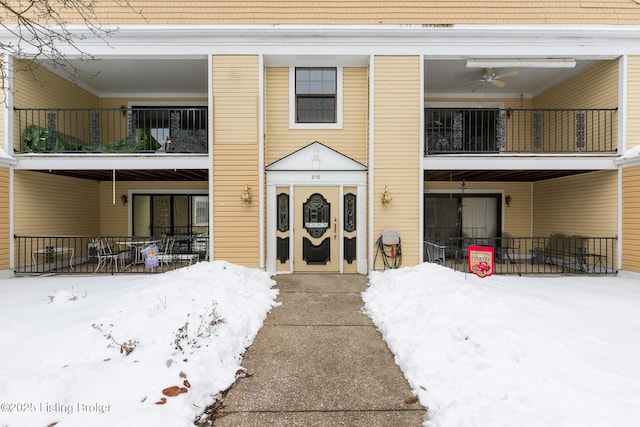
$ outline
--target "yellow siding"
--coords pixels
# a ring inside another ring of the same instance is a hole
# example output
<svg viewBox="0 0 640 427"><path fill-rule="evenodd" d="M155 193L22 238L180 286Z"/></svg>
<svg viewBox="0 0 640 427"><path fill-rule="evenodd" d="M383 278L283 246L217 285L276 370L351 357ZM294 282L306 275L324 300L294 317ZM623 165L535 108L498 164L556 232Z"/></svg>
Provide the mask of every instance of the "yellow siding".
<svg viewBox="0 0 640 427"><path fill-rule="evenodd" d="M228 261L251 267L259 267L259 229L258 194L259 148L258 139L259 65L257 56L213 56L214 139L213 158L213 173L214 255L217 259L223 257ZM246 183L252 189L253 203L247 207L243 207L240 197Z"/></svg>
<svg viewBox="0 0 640 427"><path fill-rule="evenodd" d="M60 176L48 173L25 171L15 171L14 220L15 234L19 236L58 235L96 235L100 233L99 183L93 181Z"/></svg>
<svg viewBox="0 0 640 427"><path fill-rule="evenodd" d="M612 237L617 235L618 201L617 171L601 171L542 181L534 183L534 209L533 220L535 237L544 237L554 233L585 235L593 237Z"/></svg>
<svg viewBox="0 0 640 427"><path fill-rule="evenodd" d="M218 260L222 258L228 261L248 266L257 267L259 263L258 173L257 144L228 144L214 147L214 175L213 179L214 197L213 213L214 217L214 254ZM245 184L250 187L253 199L251 206L243 207L241 197Z"/></svg>
<svg viewBox="0 0 640 427"><path fill-rule="evenodd" d="M601 61L569 79L535 97L533 104L534 108L564 108L568 109L585 108L618 108L618 61ZM587 120L587 135L597 134L597 130L617 129L617 115L613 115L613 123L605 122L600 122L596 119ZM555 125L552 121L552 116L545 117L544 129L553 129ZM617 133L613 131L613 146L617 147ZM570 135L566 135L565 141L571 141L575 140ZM568 129L573 132L575 127L570 125ZM574 147L562 147L567 150ZM587 137L587 145L591 139ZM567 116L562 118L567 121ZM598 141L597 137L592 140ZM595 147L590 148L597 151ZM557 125L562 126L563 122Z"/></svg>
<svg viewBox="0 0 640 427"><path fill-rule="evenodd" d="M18 108L95 108L99 107L99 99L89 92L53 73L41 67L37 67L28 61L16 60L14 64L14 106ZM14 148L19 151L21 135L25 131L20 126L19 120L15 119L14 124ZM72 119L70 123L59 123L59 126L63 126L70 131L78 128ZM32 117L30 119L46 124L46 114L40 113L39 119ZM86 140L88 135L72 135ZM83 127L88 133L88 126Z"/></svg>
<svg viewBox="0 0 640 427"><path fill-rule="evenodd" d="M503 231L511 234L515 237L527 237L531 236L531 197L532 187L530 183L516 182L466 182L465 192L483 192L496 194L503 190L505 195L511 196L512 200L509 207L503 207L504 228ZM426 182L424 187L426 191L437 190L450 190L456 194L460 194L460 182Z"/></svg>
<svg viewBox="0 0 640 427"><path fill-rule="evenodd" d="M113 187L110 181L101 182L99 185L100 203L100 234L108 236L124 236L128 235L128 215L129 207L122 204L121 200L121 196L128 193L129 190L167 190L168 193L172 190L204 190L208 189L208 183L198 181L194 182L184 181L177 182L171 181L138 181L134 182L128 181L116 181L115 200L115 205L113 202Z"/></svg>
<svg viewBox="0 0 640 427"><path fill-rule="evenodd" d="M623 168L622 188L622 269L636 272L640 272L640 232L640 166Z"/></svg>
<svg viewBox="0 0 640 427"><path fill-rule="evenodd" d="M556 24L588 23L635 24L640 20L640 6L632 0L559 0L555 1L505 0L495 0L482 2L466 0L394 1L357 1L353 0L313 2L308 1L272 0L257 1L245 0L202 1L197 0L183 1L176 8L176 3L166 0L128 0L134 10L122 6L122 2L110 1L95 2L96 15L102 23L203 24L238 23L265 24L315 23L338 24L402 24L447 25L458 23L495 23L500 24L533 23ZM63 16L82 22L71 13L61 9ZM141 10L142 14L134 13Z"/></svg>
<svg viewBox="0 0 640 427"><path fill-rule="evenodd" d="M266 108L267 139L266 144L266 164L271 163L313 142L318 141L363 164L367 164L367 115L368 107L367 90L367 68L343 68L343 129L289 129L289 68L267 68L266 91L267 95Z"/></svg>
<svg viewBox="0 0 640 427"><path fill-rule="evenodd" d="M640 56L635 55L628 58L627 85L627 150L640 144Z"/></svg>
<svg viewBox="0 0 640 427"><path fill-rule="evenodd" d="M0 270L5 270L9 268L9 239L10 235L9 224L9 168L4 167L0 167Z"/></svg>
<svg viewBox="0 0 640 427"><path fill-rule="evenodd" d="M536 96L533 103L533 108L614 108L618 106L618 60L601 61L572 77Z"/></svg>
<svg viewBox="0 0 640 427"><path fill-rule="evenodd" d="M403 240L403 265L414 265L421 262L421 251L418 244L420 223L422 216L418 204L421 196L420 107L420 58L416 56L383 56L375 58L374 77L374 153L373 202L374 239L381 235L383 229L392 228L397 230ZM380 201L380 196L386 184L394 197L389 207L384 207Z"/></svg>

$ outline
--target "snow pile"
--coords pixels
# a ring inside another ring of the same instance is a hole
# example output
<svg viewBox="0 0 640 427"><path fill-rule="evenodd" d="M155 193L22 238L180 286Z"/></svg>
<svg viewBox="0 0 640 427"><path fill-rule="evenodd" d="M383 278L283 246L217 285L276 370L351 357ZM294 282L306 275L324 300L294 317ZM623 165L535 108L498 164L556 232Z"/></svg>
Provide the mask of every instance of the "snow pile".
<svg viewBox="0 0 640 427"><path fill-rule="evenodd" d="M0 281L0 333L3 350L0 354L0 394L3 406L0 415L0 426L45 426L58 421L57 426L180 426L187 425L214 400L214 395L230 386L241 368L241 355L259 330L277 295L274 283L266 273L218 261L213 263L202 263L163 274L149 275L18 278ZM183 391L173 398L162 394L163 389L175 386Z"/></svg>
<svg viewBox="0 0 640 427"><path fill-rule="evenodd" d="M634 280L611 277L526 277L494 276L483 279L427 263L416 267L373 273L370 277L370 286L363 294L365 310L380 330L423 406L429 408L425 427L484 426L488 427L511 426L577 426L637 426L640 415L640 283Z"/></svg>

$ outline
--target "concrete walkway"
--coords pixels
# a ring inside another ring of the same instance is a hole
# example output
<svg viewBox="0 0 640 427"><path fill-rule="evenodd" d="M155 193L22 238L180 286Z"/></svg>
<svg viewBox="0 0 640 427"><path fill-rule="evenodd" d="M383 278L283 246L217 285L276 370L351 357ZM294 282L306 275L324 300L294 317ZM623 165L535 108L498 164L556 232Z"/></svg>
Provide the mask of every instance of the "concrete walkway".
<svg viewBox="0 0 640 427"><path fill-rule="evenodd" d="M219 413L225 415L215 421L215 426L350 426L420 426L427 412L417 403L407 402L413 395L391 353L369 318L361 312L363 304L360 294L366 287L366 277L358 275L318 274L295 274L275 276L280 293L278 300L282 305L273 309L244 358L243 365L253 376L239 379L230 390Z"/></svg>

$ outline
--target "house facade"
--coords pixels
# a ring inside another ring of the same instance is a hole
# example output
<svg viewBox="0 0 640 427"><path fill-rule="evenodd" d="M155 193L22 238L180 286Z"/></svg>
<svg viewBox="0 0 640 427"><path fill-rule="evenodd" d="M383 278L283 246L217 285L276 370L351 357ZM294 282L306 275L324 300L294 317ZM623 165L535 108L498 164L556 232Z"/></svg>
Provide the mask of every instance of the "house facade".
<svg viewBox="0 0 640 427"><path fill-rule="evenodd" d="M319 271L364 274L376 269L455 259L470 243L497 247L520 272L550 272L586 262L585 273L640 272L640 199L640 163L636 147L640 146L640 4L633 0L599 2L569 0L557 2L427 2L258 2L182 2L179 12L169 1L130 1L139 14L105 3L95 9L102 26L118 28L106 41L86 35L75 45L97 59L87 62L75 57L77 51L65 46L75 77L45 61L35 64L22 57L4 56L8 92L0 130L6 155L0 159L0 269L6 275L63 260L68 271L90 261L92 236L110 236L117 240L171 235L187 236L183 255L198 253L200 259L220 259L273 272ZM81 21L69 13L70 29L82 34Z"/></svg>

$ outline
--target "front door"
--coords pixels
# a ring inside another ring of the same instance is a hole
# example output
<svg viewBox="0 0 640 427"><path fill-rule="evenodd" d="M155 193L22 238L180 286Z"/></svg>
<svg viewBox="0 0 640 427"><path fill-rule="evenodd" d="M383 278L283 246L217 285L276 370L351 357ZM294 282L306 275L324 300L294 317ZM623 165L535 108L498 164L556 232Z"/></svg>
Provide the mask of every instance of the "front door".
<svg viewBox="0 0 640 427"><path fill-rule="evenodd" d="M295 188L294 195L295 204L294 219L294 270L302 272L340 272L339 246L340 214L339 187L310 187L302 186Z"/></svg>

